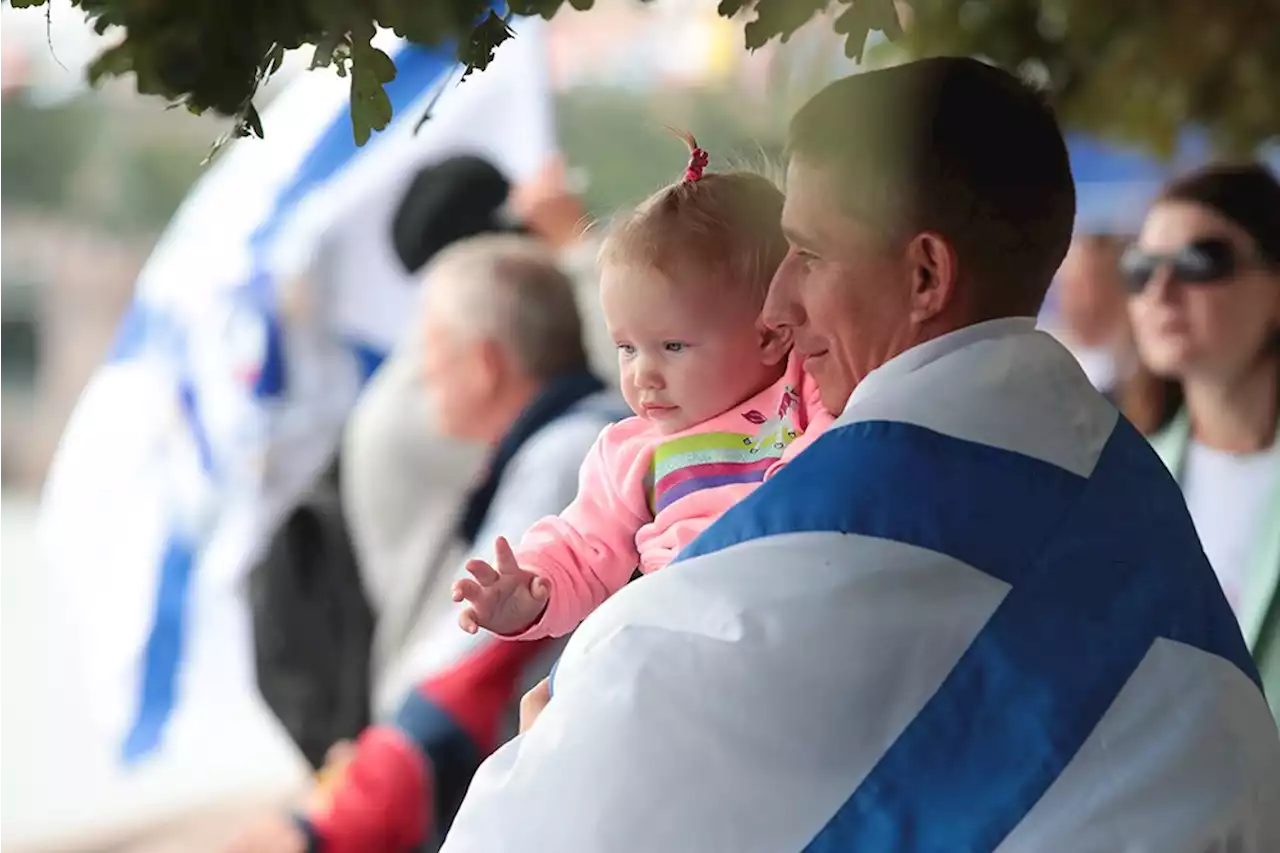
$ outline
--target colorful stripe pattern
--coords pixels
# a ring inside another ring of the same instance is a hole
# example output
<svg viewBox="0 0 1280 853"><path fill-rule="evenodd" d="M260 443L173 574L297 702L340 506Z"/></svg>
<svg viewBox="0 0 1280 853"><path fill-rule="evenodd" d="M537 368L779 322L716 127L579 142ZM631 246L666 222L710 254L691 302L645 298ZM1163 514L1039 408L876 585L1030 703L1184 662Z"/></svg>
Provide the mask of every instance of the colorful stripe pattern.
<svg viewBox="0 0 1280 853"><path fill-rule="evenodd" d="M655 450L651 470L650 502L655 514L687 495L700 490L733 484L762 482L767 470L780 459L785 448L794 438L792 432L783 430L776 441L762 442L750 435L728 432L709 432L677 438L659 445Z"/></svg>

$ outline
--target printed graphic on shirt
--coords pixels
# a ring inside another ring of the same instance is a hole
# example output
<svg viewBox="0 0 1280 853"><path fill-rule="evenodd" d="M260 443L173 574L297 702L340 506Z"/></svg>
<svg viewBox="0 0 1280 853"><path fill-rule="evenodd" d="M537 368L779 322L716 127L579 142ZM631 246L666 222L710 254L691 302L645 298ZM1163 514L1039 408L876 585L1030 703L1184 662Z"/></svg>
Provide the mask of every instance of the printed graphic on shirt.
<svg viewBox="0 0 1280 853"><path fill-rule="evenodd" d="M799 411L800 399L792 385L786 385L773 418L767 417L757 410L753 409L743 413L743 418L760 427L747 443L757 454L769 449L777 451L779 457L786 446L796 439L802 432L798 427L794 415Z"/></svg>

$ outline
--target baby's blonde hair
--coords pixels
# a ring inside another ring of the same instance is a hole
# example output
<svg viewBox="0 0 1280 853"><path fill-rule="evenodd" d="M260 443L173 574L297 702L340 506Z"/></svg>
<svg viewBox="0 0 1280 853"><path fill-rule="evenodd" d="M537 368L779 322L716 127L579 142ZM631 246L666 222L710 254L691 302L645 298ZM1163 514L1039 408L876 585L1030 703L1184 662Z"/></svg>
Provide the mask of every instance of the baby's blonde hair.
<svg viewBox="0 0 1280 853"><path fill-rule="evenodd" d="M783 194L771 180L759 174L743 170L703 174L706 156L690 134L679 134L689 146L692 159L683 179L660 189L629 214L613 222L601 246L600 264L623 263L651 266L673 281L693 269L724 287L739 291L762 307L773 276L789 247L781 229Z"/></svg>

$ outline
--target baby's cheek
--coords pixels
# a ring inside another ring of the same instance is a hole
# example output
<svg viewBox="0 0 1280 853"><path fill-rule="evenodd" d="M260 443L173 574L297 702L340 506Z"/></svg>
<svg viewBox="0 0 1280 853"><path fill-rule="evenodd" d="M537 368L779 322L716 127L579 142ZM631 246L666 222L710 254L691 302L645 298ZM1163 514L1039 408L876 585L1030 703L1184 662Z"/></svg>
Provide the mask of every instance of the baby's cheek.
<svg viewBox="0 0 1280 853"><path fill-rule="evenodd" d="M640 414L638 398L635 391L634 385L624 377L620 385L620 390L625 401L631 410L638 415Z"/></svg>

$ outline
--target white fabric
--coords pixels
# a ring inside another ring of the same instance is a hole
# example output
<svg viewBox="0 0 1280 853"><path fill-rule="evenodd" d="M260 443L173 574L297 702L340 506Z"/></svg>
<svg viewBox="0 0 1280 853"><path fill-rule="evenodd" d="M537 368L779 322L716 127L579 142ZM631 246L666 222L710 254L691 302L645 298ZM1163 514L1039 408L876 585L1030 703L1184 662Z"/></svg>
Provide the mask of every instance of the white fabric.
<svg viewBox="0 0 1280 853"><path fill-rule="evenodd" d="M999 847L995 853L1033 853L1061 850L1079 853L1203 853L1207 851L1271 851L1280 837L1273 815L1275 790L1252 781L1276 779L1275 748L1268 741L1256 708L1257 688L1235 668L1217 657L1163 638L1153 646L1083 748L1034 809ZM1180 712L1152 726L1152 708L1179 707ZM1159 777L1161 786L1135 790L1134 779ZM1112 754L1118 744L1125 745L1124 763L1115 762ZM1220 720L1218 727L1200 724L1206 717Z"/></svg>
<svg viewBox="0 0 1280 853"><path fill-rule="evenodd" d="M1182 477L1184 496L1206 553L1232 606L1237 607L1247 585L1254 550L1266 524L1275 484L1280 477L1280 442L1257 453L1238 454L1214 449L1192 440L1188 447Z"/></svg>
<svg viewBox="0 0 1280 853"><path fill-rule="evenodd" d="M630 585L588 618L572 638L556 671L553 698L532 730L503 747L480 768L443 849L447 851L740 851L1109 850L1201 853L1223 838L1251 853L1280 849L1280 816L1271 801L1280 784L1280 742L1233 617L1218 597L1177 488L1143 439L1098 395L1066 350L1024 320L980 325L916 348L866 377L831 431L694 542L673 566ZM1135 483L1148 491L1146 504L1128 496ZM1164 639L1165 631L1199 644Z"/></svg>
<svg viewBox="0 0 1280 853"><path fill-rule="evenodd" d="M1066 351L1047 334L1035 331L1035 321L1029 318L1012 318L978 324L913 348L870 373L855 389L837 425L889 417L962 438L1036 457L1081 475L1089 474L1119 415L1102 397L1088 392L1087 379L1073 359L1060 357ZM1021 407L1052 428L1036 429L1036 425L1010 417L1005 406L976 404L974 396L986 387L998 388L1005 394L1016 391ZM957 368L944 357L963 349L981 373L962 381L948 381ZM928 391L912 398L894 387L912 375Z"/></svg>
<svg viewBox="0 0 1280 853"><path fill-rule="evenodd" d="M638 580L604 603L574 634L557 670L556 693L531 732L501 748L479 771L443 849L454 851L727 851L769 853L801 849L934 691L1004 595L1006 587L979 572L898 543L822 534L797 534L724 551ZM875 686L908 672L901 690L890 696ZM878 649L876 653L851 658L849 649ZM838 607L839 620L816 618ZM787 566L786 583L779 584L778 567Z"/></svg>

